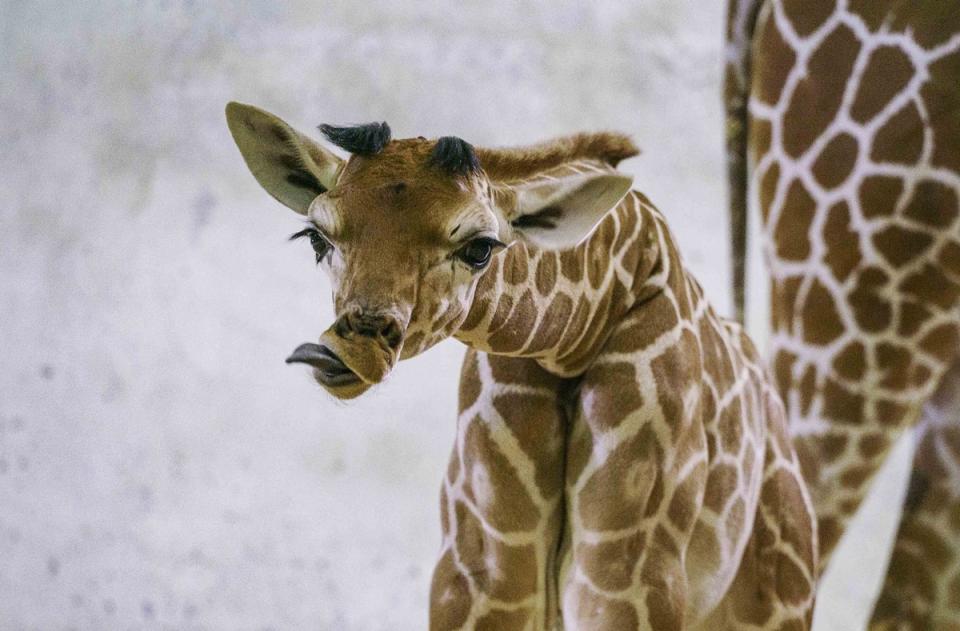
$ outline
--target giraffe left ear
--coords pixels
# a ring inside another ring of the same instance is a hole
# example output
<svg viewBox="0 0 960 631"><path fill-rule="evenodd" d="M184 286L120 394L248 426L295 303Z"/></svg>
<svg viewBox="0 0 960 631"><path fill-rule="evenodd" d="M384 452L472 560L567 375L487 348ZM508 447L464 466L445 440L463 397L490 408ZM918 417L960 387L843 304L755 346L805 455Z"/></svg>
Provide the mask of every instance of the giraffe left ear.
<svg viewBox="0 0 960 631"><path fill-rule="evenodd" d="M575 246L589 236L605 215L619 203L631 188L633 178L619 173L589 173L519 185L511 186L514 199L511 209L504 209L506 217L517 236L543 249L561 249Z"/></svg>

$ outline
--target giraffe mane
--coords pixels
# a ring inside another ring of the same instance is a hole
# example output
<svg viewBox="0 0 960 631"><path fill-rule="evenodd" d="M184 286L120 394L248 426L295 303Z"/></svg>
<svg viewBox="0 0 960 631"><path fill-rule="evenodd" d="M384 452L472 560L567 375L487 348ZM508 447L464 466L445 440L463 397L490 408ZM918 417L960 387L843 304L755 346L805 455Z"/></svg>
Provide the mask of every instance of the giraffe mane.
<svg viewBox="0 0 960 631"><path fill-rule="evenodd" d="M638 155L640 151L634 143L627 135L614 132L599 132L595 133L582 133L558 138L527 146L502 148L476 148L476 153L485 172L493 180L509 180L522 179L569 162L592 159L614 166L624 159Z"/></svg>

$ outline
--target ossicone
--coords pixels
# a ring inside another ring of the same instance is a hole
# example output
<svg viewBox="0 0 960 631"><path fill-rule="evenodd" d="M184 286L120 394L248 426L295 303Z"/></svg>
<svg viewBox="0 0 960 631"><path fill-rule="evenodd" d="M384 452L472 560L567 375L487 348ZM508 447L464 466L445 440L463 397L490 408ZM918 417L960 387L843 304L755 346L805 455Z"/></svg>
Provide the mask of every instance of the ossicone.
<svg viewBox="0 0 960 631"><path fill-rule="evenodd" d="M391 140L391 131L389 125L384 122L344 126L337 126L326 124L319 125L319 129L331 143L355 155L368 156L374 155L382 151Z"/></svg>
<svg viewBox="0 0 960 631"><path fill-rule="evenodd" d="M457 137L448 136L439 138L430 155L428 162L431 166L436 166L448 174L456 176L465 176L480 171L480 162L471 144Z"/></svg>

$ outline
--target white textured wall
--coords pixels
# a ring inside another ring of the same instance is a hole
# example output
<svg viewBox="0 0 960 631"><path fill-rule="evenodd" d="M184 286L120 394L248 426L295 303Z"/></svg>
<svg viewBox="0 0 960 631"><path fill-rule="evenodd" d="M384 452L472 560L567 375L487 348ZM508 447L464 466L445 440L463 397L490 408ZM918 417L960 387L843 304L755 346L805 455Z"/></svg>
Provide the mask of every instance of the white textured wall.
<svg viewBox="0 0 960 631"><path fill-rule="evenodd" d="M518 144L581 129L611 128L632 133L646 153L624 165L671 220L689 262L718 306L727 310L727 255L719 92L722 4L690 0L571 3L488 0L473 7L450 3L342 2L0 2L0 348L0 629L235 629L424 630L429 576L439 537L437 494L454 428L456 381L462 348L452 341L400 366L389 382L350 406L334 403L299 369L282 364L288 350L323 331L331 317L328 286L304 247L283 241L299 222L258 188L227 134L222 107L231 98L262 105L306 130L321 122L390 121L396 136L457 134L477 144ZM862 615L869 591L837 605L849 615Z"/></svg>

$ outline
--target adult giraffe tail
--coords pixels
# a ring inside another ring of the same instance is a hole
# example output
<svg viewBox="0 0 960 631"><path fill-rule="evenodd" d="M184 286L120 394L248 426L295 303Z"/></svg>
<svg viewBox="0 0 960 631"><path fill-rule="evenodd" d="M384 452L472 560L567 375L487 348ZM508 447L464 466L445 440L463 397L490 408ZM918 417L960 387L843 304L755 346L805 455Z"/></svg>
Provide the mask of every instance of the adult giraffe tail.
<svg viewBox="0 0 960 631"><path fill-rule="evenodd" d="M747 152L748 132L748 108L751 79L751 45L758 13L764 0L729 0L726 31L724 94L726 118L726 145L729 198L733 298L736 319L743 324L745 303L748 194Z"/></svg>

